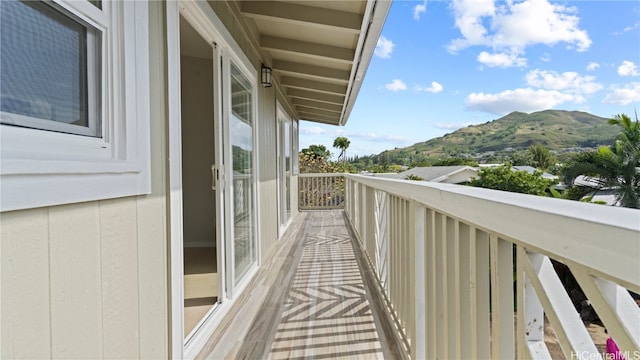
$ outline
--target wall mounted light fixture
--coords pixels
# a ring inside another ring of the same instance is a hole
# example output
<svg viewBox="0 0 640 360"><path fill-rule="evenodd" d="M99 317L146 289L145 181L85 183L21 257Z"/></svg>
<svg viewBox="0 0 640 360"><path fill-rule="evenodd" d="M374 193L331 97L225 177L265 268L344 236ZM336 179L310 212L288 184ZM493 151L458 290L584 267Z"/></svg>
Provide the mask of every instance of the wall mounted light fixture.
<svg viewBox="0 0 640 360"><path fill-rule="evenodd" d="M261 68L261 82L264 87L271 87L272 85L272 68L268 67L263 64Z"/></svg>

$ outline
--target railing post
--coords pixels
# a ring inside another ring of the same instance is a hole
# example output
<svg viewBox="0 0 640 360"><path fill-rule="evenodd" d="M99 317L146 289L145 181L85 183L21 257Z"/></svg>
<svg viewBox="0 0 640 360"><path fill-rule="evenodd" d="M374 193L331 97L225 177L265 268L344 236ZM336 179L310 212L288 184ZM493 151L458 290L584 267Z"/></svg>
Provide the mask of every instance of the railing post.
<svg viewBox="0 0 640 360"><path fill-rule="evenodd" d="M525 252L526 256L521 259L526 273L536 291L539 300L545 309L545 313L555 332L564 354L567 359L575 358L582 359L599 359L600 355L567 294L548 257L541 254L529 254Z"/></svg>
<svg viewBox="0 0 640 360"><path fill-rule="evenodd" d="M415 328L413 332L414 336L412 340L412 351L411 355L412 359L422 359L426 358L426 342L427 338L426 329L426 302L425 279L425 245L426 235L425 208L414 201L410 201L410 208L411 230L409 241L414 244L414 275L411 284L413 285L415 293L414 304L414 324Z"/></svg>
<svg viewBox="0 0 640 360"><path fill-rule="evenodd" d="M526 261L525 257L527 256L525 249L521 246L517 246L516 260L517 264L517 337L518 354L520 358L545 359L552 358L544 342L544 311L542 305L538 299L532 284L525 271L524 265Z"/></svg>

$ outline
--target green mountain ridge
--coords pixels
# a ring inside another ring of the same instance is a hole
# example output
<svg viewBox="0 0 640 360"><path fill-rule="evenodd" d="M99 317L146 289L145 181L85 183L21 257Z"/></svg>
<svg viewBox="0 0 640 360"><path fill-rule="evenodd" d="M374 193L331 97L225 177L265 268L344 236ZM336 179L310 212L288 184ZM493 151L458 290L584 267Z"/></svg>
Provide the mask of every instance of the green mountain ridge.
<svg viewBox="0 0 640 360"><path fill-rule="evenodd" d="M541 144L552 150L560 152L578 148L595 148L602 145L610 145L618 133L620 129L607 123L608 119L580 111L546 110L528 114L520 112L513 112L501 118L483 124L467 126L440 137L406 147L382 152L391 156L404 154L413 157L441 158L466 156L477 157L484 153L525 150L530 146L536 144Z"/></svg>

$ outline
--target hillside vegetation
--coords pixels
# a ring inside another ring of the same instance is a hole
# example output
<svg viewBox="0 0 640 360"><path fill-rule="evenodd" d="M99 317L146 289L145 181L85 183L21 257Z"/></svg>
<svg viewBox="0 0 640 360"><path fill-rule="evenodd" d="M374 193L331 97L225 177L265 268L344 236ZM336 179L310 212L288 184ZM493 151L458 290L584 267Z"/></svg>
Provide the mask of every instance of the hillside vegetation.
<svg viewBox="0 0 640 360"><path fill-rule="evenodd" d="M513 112L499 119L482 124L469 126L443 136L423 142L404 148L386 151L391 158L400 153L414 157L440 158L464 156L481 157L481 153L523 150L534 144L542 144L551 150L562 151L573 148L595 148L601 145L610 145L618 132L617 128L607 124L608 119L600 117L585 112L573 111L547 110L529 114L518 112Z"/></svg>

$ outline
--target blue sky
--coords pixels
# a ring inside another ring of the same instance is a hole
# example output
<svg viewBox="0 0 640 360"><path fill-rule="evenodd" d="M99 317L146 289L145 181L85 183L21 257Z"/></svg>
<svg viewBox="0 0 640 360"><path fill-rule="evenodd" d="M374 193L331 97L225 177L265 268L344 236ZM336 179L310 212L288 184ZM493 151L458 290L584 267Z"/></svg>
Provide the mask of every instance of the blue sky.
<svg viewBox="0 0 640 360"><path fill-rule="evenodd" d="M331 146L336 136L345 136L351 141L347 156L374 154L441 136L458 128L497 119L513 111L530 112L549 109L578 110L605 117L621 113L633 114L635 110L640 111L640 1L549 1L545 0L497 1L490 0L424 1L405 1L395 0L392 6L357 100L346 126L338 127L302 121L300 127L300 149L316 144L324 145L334 153L339 152Z"/></svg>

